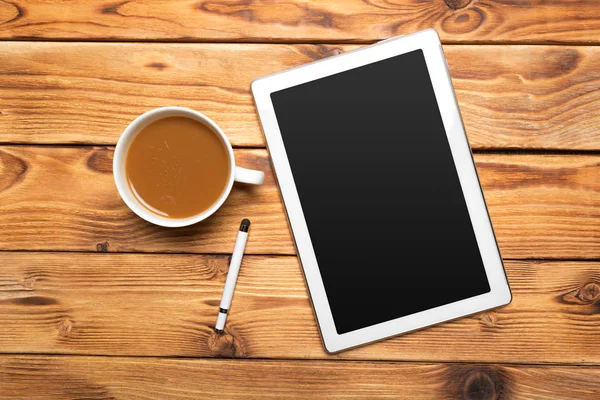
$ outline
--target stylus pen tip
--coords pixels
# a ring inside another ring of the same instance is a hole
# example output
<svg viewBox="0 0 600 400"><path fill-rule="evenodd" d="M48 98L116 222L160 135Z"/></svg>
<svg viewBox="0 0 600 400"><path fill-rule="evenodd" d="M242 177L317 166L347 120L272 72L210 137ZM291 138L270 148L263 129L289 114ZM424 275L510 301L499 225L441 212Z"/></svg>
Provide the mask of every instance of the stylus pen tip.
<svg viewBox="0 0 600 400"><path fill-rule="evenodd" d="M246 218L242 220L240 227L240 231L244 232L248 232L249 227L251 223L249 219Z"/></svg>

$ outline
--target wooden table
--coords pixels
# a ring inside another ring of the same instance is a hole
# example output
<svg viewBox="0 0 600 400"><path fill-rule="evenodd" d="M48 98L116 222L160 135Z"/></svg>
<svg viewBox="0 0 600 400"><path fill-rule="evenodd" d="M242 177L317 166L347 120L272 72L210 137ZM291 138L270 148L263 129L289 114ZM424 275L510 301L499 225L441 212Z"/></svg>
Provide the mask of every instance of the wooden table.
<svg viewBox="0 0 600 400"><path fill-rule="evenodd" d="M600 399L600 3L596 0L567 1L445 0L307 0L111 1L3 0L0 7L0 398L175 399L321 398ZM514 297L509 306L335 355L324 352L249 90L252 79L390 37L429 27L435 27L441 36ZM222 126L233 143L239 164L266 171L265 185L255 188L235 187L224 208L206 222L186 229L169 230L149 225L131 213L117 195L111 169L114 146L124 127L138 114L164 104L186 106L204 112ZM243 216L252 218L252 230L225 335L217 336L212 330L238 224Z"/></svg>

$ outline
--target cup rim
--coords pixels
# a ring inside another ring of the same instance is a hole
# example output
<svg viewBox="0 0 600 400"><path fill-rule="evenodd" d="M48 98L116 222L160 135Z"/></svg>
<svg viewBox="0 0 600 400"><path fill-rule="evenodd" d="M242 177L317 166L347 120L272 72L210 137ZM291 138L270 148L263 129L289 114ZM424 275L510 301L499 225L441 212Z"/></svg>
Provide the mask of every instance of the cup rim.
<svg viewBox="0 0 600 400"><path fill-rule="evenodd" d="M192 225L208 218L220 208L229 195L233 187L235 172L235 160L231 144L219 126L207 116L197 111L188 108L176 106L169 106L152 109L135 118L124 130L118 140L113 157L113 177L120 196L127 206L139 217L153 224L165 227L182 227ZM198 121L209 127L213 132L219 136L229 155L229 175L227 184L217 201L209 208L201 213L185 218L170 218L159 215L149 210L138 201L132 191L127 181L125 167L126 157L131 143L138 133L149 124L156 121L171 116L181 116L190 118Z"/></svg>

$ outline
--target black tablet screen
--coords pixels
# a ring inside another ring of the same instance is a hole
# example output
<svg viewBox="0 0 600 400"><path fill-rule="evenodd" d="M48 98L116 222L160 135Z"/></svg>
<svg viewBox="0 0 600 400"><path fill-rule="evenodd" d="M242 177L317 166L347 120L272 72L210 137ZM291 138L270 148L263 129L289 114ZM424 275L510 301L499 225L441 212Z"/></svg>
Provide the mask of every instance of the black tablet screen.
<svg viewBox="0 0 600 400"><path fill-rule="evenodd" d="M273 93L271 97L337 330L340 334L488 292L489 286L422 51L418 50Z"/></svg>

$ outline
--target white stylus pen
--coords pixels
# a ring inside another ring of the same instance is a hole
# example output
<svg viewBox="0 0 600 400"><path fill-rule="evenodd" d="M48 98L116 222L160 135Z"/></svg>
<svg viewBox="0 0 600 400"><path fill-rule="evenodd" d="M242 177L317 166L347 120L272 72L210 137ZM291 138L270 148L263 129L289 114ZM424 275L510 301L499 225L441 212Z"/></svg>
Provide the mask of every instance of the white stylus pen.
<svg viewBox="0 0 600 400"><path fill-rule="evenodd" d="M247 240L250 223L249 219L243 219L241 223L237 238L235 244L224 289L223 292L216 324L214 329L218 333L222 333L226 322L227 316L231 303L244 252Z"/></svg>

